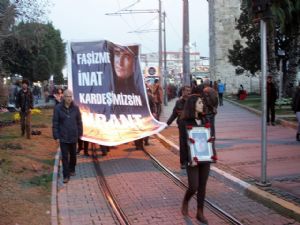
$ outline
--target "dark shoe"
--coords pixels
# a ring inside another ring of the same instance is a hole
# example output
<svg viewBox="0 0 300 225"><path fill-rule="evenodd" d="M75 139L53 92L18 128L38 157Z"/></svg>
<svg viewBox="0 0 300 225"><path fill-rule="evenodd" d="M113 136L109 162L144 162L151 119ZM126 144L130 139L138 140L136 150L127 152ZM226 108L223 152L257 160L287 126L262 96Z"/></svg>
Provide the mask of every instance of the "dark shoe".
<svg viewBox="0 0 300 225"><path fill-rule="evenodd" d="M207 224L208 224L208 220L204 217L203 213L203 209L198 209L197 212L196 219L202 223Z"/></svg>
<svg viewBox="0 0 300 225"><path fill-rule="evenodd" d="M183 200L182 207L181 208L181 212L183 216L188 216L188 201Z"/></svg>
<svg viewBox="0 0 300 225"><path fill-rule="evenodd" d="M148 141L146 142L145 143L145 144L143 145L148 146L150 145Z"/></svg>
<svg viewBox="0 0 300 225"><path fill-rule="evenodd" d="M70 176L76 176L76 173L74 172L70 172Z"/></svg>
<svg viewBox="0 0 300 225"><path fill-rule="evenodd" d="M271 126L275 126L276 125L275 122L270 123L273 125Z"/></svg>
<svg viewBox="0 0 300 225"><path fill-rule="evenodd" d="M63 183L68 183L69 182L69 178L64 178L63 181Z"/></svg>

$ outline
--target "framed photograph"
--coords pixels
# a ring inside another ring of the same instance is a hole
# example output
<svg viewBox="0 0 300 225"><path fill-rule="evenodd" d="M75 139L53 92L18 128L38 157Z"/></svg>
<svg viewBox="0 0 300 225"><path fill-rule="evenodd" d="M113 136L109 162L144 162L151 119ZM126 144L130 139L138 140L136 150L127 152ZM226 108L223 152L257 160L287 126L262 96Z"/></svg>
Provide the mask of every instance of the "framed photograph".
<svg viewBox="0 0 300 225"><path fill-rule="evenodd" d="M188 138L188 142L190 153L191 164L197 164L197 162L205 161L208 162L213 162L212 155L213 157L213 150L212 143L210 137L210 129L203 127L192 127L188 129L187 128Z"/></svg>

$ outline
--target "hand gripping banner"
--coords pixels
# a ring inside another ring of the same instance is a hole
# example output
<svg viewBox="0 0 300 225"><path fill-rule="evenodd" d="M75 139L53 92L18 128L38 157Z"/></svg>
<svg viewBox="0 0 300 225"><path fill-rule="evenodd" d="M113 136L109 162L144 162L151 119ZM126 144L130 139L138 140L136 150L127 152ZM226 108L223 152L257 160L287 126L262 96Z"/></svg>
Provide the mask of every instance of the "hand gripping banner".
<svg viewBox="0 0 300 225"><path fill-rule="evenodd" d="M165 128L166 124L155 120L150 111L143 76L141 72L139 61L139 45L122 46L103 40L104 41L84 42L70 42L70 56L71 66L68 81L69 89L73 90L74 98L74 102L79 106L81 111L84 130L82 140L84 140L102 145L111 146L117 145L135 140L158 133Z"/></svg>

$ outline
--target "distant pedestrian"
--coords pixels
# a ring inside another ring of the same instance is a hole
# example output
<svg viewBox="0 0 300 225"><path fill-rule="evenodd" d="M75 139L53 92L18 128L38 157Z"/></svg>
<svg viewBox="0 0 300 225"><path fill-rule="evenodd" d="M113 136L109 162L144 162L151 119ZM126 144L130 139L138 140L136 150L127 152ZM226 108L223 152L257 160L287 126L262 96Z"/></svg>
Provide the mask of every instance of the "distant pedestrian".
<svg viewBox="0 0 300 225"><path fill-rule="evenodd" d="M49 86L47 83L44 87L43 91L44 95L44 99L45 103L48 103L49 101Z"/></svg>
<svg viewBox="0 0 300 225"><path fill-rule="evenodd" d="M189 142L187 135L187 126L199 127L203 126L206 122L204 115L204 107L205 109L204 101L197 95L191 95L186 101L183 111L180 118L179 125L180 147L180 151L183 152L181 161L185 162L187 165L188 188L185 194L183 201L181 210L183 215L186 216L188 215L188 202L197 191L197 213L196 218L201 222L206 224L208 222L203 213L205 195L206 191L206 186L209 174L210 168L210 162L203 162L193 165L190 163L188 142Z"/></svg>
<svg viewBox="0 0 300 225"><path fill-rule="evenodd" d="M62 88L58 88L56 91L56 93L52 96L54 96L55 102L56 105L60 103L63 99L63 89Z"/></svg>
<svg viewBox="0 0 300 225"><path fill-rule="evenodd" d="M186 85L187 86L183 86L182 91L182 96L177 100L173 109L172 113L167 121L167 125L169 126L176 118L177 125L179 126L179 122L181 114L183 110L185 103L187 99L191 93L191 87ZM182 160L184 159L183 154L185 153L180 150L180 165L181 169L185 169L186 167L185 161ZM179 139L179 143L181 141L180 137Z"/></svg>
<svg viewBox="0 0 300 225"><path fill-rule="evenodd" d="M40 94L40 89L36 84L33 88L32 93L34 97L34 104L38 104L38 100L41 93Z"/></svg>
<svg viewBox="0 0 300 225"><path fill-rule="evenodd" d="M54 113L52 122L53 134L54 139L59 141L62 156L63 172L63 182L66 183L68 182L70 177L75 175L76 158L76 146L78 139L82 136L83 132L82 120L80 111L78 106L75 105L73 101L72 92L69 90L65 90L63 100L60 104L56 105L54 109Z"/></svg>
<svg viewBox="0 0 300 225"><path fill-rule="evenodd" d="M270 125L270 113L271 115L271 123L274 127L275 125L275 103L278 96L277 90L275 85L273 82L272 76L270 74L267 78L267 124Z"/></svg>
<svg viewBox="0 0 300 225"><path fill-rule="evenodd" d="M204 84L203 94L202 94L204 102L206 106L205 109L205 113L206 117L209 121L211 126L211 136L215 137L215 117L217 113L218 101L218 95L216 91L211 87L210 88L210 83L208 79L206 80L205 80L203 84Z"/></svg>
<svg viewBox="0 0 300 225"><path fill-rule="evenodd" d="M225 91L225 85L220 81L222 80L218 80L218 89L219 103L220 106L223 106L223 95Z"/></svg>
<svg viewBox="0 0 300 225"><path fill-rule="evenodd" d="M154 101L150 88L147 88L147 95L149 107L153 117L155 118L157 117L156 112L156 103L155 105ZM147 147L149 144L149 136L148 136L144 138L144 143Z"/></svg>
<svg viewBox="0 0 300 225"><path fill-rule="evenodd" d="M191 87L192 93L196 92L196 90L198 86L197 81L196 80L192 80L191 85Z"/></svg>
<svg viewBox="0 0 300 225"><path fill-rule="evenodd" d="M26 130L26 135L27 139L30 139L31 137L31 111L33 108L33 97L32 93L29 88L29 81L27 80L23 80L22 83L22 88L18 93L16 99L16 107L17 109L20 108L21 131L21 135L24 136Z"/></svg>
<svg viewBox="0 0 300 225"><path fill-rule="evenodd" d="M296 140L299 141L300 141L300 80L299 83L296 89L296 91L293 97L292 103L292 107L293 111L297 114L296 115L298 122L298 129L296 135Z"/></svg>
<svg viewBox="0 0 300 225"><path fill-rule="evenodd" d="M159 120L161 112L162 102L163 96L163 92L158 80L157 78L154 82L152 90L153 98L154 102L156 105L156 115L157 115L156 119Z"/></svg>

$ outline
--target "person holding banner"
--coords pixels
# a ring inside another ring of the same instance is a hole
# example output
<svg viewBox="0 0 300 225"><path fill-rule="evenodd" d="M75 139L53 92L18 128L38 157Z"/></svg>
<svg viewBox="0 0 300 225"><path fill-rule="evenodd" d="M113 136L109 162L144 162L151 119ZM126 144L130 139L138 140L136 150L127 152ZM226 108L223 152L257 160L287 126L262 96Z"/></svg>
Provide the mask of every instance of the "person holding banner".
<svg viewBox="0 0 300 225"><path fill-rule="evenodd" d="M82 136L83 132L83 128L81 114L78 106L73 103L72 92L69 90L65 90L63 96L63 101L55 106L53 115L52 124L53 138L59 142L62 156L63 172L63 182L66 183L68 182L70 177L75 175L76 158L76 146L78 139Z"/></svg>

